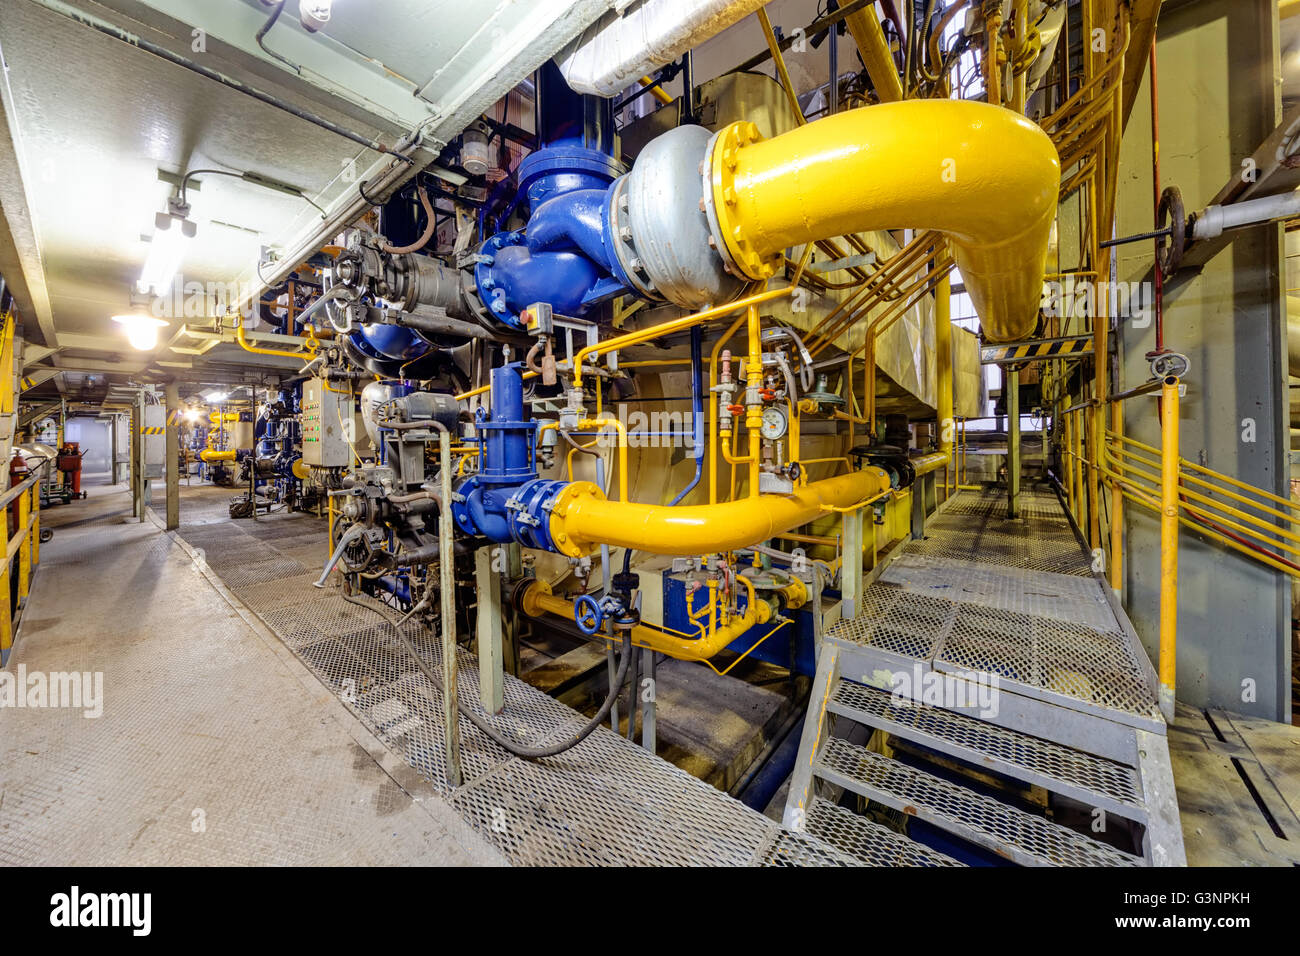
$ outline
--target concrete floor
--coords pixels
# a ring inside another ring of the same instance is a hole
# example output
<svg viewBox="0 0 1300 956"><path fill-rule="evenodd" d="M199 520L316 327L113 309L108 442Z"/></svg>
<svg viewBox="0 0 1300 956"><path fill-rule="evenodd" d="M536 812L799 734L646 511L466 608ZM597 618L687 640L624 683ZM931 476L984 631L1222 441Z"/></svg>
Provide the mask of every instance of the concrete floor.
<svg viewBox="0 0 1300 956"><path fill-rule="evenodd" d="M151 521L132 522L126 487L96 485L87 500L47 510L42 521L56 533L41 549L41 562L7 670L101 672L103 681L102 717L86 718L80 708L0 710L0 863L94 865L147 864L498 864L505 860L417 776L391 764L391 755L273 635L242 617L178 544Z"/></svg>

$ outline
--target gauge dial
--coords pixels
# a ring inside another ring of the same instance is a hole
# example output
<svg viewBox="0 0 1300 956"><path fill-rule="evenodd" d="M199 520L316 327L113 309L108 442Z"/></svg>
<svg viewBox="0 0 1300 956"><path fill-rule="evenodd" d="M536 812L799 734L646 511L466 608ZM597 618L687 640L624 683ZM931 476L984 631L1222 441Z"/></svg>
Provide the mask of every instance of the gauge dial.
<svg viewBox="0 0 1300 956"><path fill-rule="evenodd" d="M778 406L770 406L763 412L761 430L762 437L771 440L779 439L785 435L788 429L788 422L786 412Z"/></svg>

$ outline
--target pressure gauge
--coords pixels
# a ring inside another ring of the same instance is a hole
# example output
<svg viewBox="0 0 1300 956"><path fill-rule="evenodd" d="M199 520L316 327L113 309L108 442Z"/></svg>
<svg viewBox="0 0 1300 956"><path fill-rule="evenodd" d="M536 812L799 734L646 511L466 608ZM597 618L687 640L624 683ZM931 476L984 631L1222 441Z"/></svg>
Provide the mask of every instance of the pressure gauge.
<svg viewBox="0 0 1300 956"><path fill-rule="evenodd" d="M780 439L787 433L788 423L786 412L778 406L771 406L764 410L762 418L761 433L763 438L771 440Z"/></svg>

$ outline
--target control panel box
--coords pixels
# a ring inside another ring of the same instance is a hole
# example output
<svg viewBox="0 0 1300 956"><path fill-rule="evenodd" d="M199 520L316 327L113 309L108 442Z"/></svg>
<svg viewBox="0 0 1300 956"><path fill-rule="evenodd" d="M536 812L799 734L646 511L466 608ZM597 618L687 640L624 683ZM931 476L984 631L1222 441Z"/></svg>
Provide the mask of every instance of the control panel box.
<svg viewBox="0 0 1300 956"><path fill-rule="evenodd" d="M304 382L302 396L302 457L305 464L312 467L343 468L351 463L351 447L355 428L353 402L351 394L327 389L323 379L314 378Z"/></svg>
<svg viewBox="0 0 1300 956"><path fill-rule="evenodd" d="M143 410L142 439L145 479L159 479L165 477L166 445L166 407L160 404L147 404Z"/></svg>

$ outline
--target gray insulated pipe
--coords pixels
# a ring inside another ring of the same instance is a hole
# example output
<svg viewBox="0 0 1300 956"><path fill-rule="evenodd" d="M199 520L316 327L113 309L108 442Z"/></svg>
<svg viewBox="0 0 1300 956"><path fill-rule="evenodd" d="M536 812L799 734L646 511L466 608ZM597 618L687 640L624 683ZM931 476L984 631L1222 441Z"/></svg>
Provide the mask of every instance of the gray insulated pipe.
<svg viewBox="0 0 1300 956"><path fill-rule="evenodd" d="M675 128L656 137L641 151L631 171L616 181L611 192L610 217L618 261L639 294L654 300L666 300L682 308L693 311L738 297L747 281L729 271L718 251L704 201L706 188L703 176L713 134L707 129L694 125Z"/></svg>

